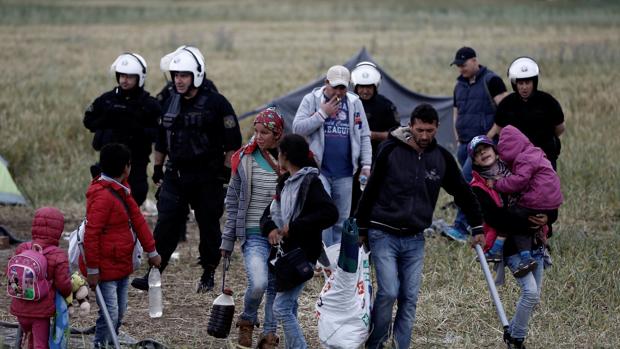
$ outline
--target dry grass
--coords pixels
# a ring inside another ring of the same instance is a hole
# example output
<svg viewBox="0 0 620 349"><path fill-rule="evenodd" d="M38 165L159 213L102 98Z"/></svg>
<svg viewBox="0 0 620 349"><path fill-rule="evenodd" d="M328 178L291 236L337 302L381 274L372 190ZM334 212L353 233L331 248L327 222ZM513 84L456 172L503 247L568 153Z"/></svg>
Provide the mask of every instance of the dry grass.
<svg viewBox="0 0 620 349"><path fill-rule="evenodd" d="M11 162L15 179L37 206L54 204L78 220L83 213L83 196L89 180L88 166L96 157L90 146L91 135L80 125L83 112L90 101L114 84L106 73L110 63L122 50L136 50L146 58L150 68L146 88L154 93L164 84L157 68L160 57L183 43L197 44L206 56L207 73L240 114L321 75L330 65L343 62L365 45L390 74L415 91L433 95L451 95L456 71L448 66L456 48L466 44L475 47L483 63L502 75L513 58L525 54L535 57L542 66L541 88L556 96L564 108L567 126L559 168L565 199L552 243L555 266L547 272L542 301L531 322L528 348L610 348L620 346L620 278L617 262L620 258L620 165L620 125L617 121L620 85L620 35L620 5L611 1L582 2L572 1L537 2L527 1L509 5L483 0L457 7L447 0L410 2L390 0L378 5L371 1L349 2L320 1L301 3L281 0L224 2L194 2L136 1L129 5L120 1L57 2L0 0L0 87L0 153ZM423 285L413 339L413 347L498 348L499 326L481 274L470 249L435 239L428 241ZM130 335L155 337L175 347L222 347L206 335L206 322L213 295L195 295L192 289L201 271L193 266L196 250L195 233L189 243L180 246L181 260L165 274L166 315L157 321L147 318L145 295L131 290L127 331ZM300 317L312 348L317 347L313 303L321 283L313 280L301 299ZM27 232L33 210L0 208L0 223ZM235 256L231 283L240 309L245 282L239 253ZM513 280L499 290L510 316L519 293ZM0 319L9 320L6 297L0 297ZM451 218L453 212L436 211L438 217ZM440 204L449 201L443 194Z"/></svg>

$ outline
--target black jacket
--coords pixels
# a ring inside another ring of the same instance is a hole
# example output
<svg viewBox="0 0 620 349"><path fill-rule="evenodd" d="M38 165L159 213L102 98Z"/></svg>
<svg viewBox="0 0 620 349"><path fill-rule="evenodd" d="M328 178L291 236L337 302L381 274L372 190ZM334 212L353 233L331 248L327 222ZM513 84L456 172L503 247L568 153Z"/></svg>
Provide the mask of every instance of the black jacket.
<svg viewBox="0 0 620 349"><path fill-rule="evenodd" d="M500 126L513 125L526 135L534 145L541 148L552 162L558 158L561 150L561 145L560 140L555 133L555 127L564 122L564 115L561 107L558 101L552 96L545 92L536 90L527 101L523 100L518 93L514 92L504 98L499 104L496 112L495 123Z"/></svg>
<svg viewBox="0 0 620 349"><path fill-rule="evenodd" d="M109 143L121 143L128 146L132 154L132 161L146 163L151 152L152 143L154 142L158 125L158 120L161 114L161 109L155 98L151 97L148 92L141 89L136 89L128 93L121 90L119 86L97 98L86 110L83 121L85 127L95 133L92 144L94 149L98 151L105 145Z"/></svg>
<svg viewBox="0 0 620 349"><path fill-rule="evenodd" d="M419 153L406 143L411 135L408 127L401 127L391 132L387 140L381 144L367 185L361 199L356 216L359 228L375 228L398 235L415 235L431 225L433 213L441 187L454 197L455 202L464 212L471 227L481 227L482 219L479 205L471 189L464 179L452 155L434 140L423 153ZM474 234L483 232L480 228L475 230ZM361 234L368 233L362 229Z"/></svg>
<svg viewBox="0 0 620 349"><path fill-rule="evenodd" d="M396 127L400 126L399 116L395 105L388 99L382 95L376 93L370 100L362 100L362 102L370 130L374 132L386 132ZM373 160L376 156L378 147L381 141L371 140L371 142L373 153Z"/></svg>
<svg viewBox="0 0 620 349"><path fill-rule="evenodd" d="M164 103L162 120L155 148L158 152L167 154L172 167L185 169L197 167L202 167L216 173L222 169L224 160L224 152L240 149L242 139L238 121L232 106L225 97L212 89L200 88L195 96L189 100L173 92Z"/></svg>
<svg viewBox="0 0 620 349"><path fill-rule="evenodd" d="M299 211L299 214L293 214L294 219L289 224L288 237L283 239L283 250L285 253L295 248L299 247L304 251L309 262L315 264L322 250L322 231L335 224L338 219L338 211L332 200L325 190L318 176L314 175L306 175L299 189L296 206ZM266 207L260 223L262 235L267 237L272 230L278 229L271 216L270 206ZM283 185L279 184L276 191L276 198L281 191Z"/></svg>

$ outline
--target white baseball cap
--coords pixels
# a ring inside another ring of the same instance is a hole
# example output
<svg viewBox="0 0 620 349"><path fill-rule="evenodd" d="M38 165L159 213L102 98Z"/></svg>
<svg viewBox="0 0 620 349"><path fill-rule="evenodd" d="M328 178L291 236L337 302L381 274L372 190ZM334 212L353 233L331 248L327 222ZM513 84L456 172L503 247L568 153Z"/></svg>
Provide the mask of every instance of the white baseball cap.
<svg viewBox="0 0 620 349"><path fill-rule="evenodd" d="M343 86L348 87L350 80L350 74L349 70L345 67L341 65L336 65L329 68L327 72L326 78L328 81L330 86L335 87L339 86Z"/></svg>

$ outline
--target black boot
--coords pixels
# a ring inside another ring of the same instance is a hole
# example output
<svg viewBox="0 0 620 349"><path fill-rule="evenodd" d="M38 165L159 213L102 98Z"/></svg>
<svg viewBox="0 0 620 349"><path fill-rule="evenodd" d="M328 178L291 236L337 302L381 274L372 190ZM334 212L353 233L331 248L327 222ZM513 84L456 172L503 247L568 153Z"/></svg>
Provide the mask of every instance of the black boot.
<svg viewBox="0 0 620 349"><path fill-rule="evenodd" d="M204 270L200 280L198 284L197 291L197 293L204 293L210 291L214 289L214 278L215 270L212 268L208 267L204 269Z"/></svg>
<svg viewBox="0 0 620 349"><path fill-rule="evenodd" d="M131 282L132 287L144 291L148 291L149 287L148 280L150 268L149 270L144 277L138 277L134 278Z"/></svg>
<svg viewBox="0 0 620 349"><path fill-rule="evenodd" d="M511 338L510 342L508 344L508 348L511 349L526 349L526 347L524 345L524 338Z"/></svg>

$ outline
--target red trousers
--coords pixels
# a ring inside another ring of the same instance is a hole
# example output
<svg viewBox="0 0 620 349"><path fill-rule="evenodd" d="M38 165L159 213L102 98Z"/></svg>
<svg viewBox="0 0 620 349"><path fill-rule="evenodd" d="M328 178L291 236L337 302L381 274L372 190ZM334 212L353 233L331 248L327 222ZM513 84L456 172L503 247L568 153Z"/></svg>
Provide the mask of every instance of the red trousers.
<svg viewBox="0 0 620 349"><path fill-rule="evenodd" d="M21 348L24 348L24 344L28 341L28 349L48 349L49 334L50 326L50 318L18 317L18 321L23 333Z"/></svg>

